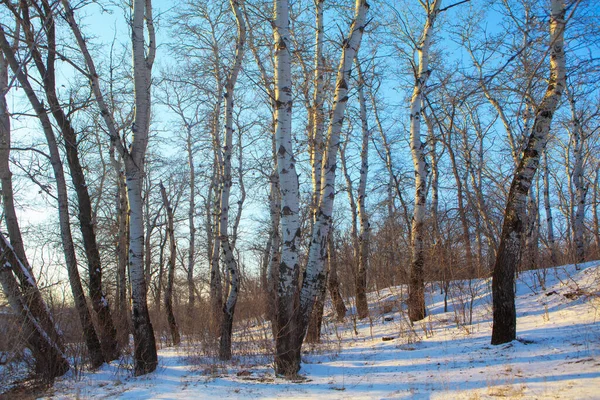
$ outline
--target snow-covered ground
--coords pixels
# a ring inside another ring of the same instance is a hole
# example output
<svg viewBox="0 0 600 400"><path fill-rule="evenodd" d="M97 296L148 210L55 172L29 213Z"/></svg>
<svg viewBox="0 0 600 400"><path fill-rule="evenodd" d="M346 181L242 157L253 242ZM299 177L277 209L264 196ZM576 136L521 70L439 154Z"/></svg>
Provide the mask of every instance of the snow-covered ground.
<svg viewBox="0 0 600 400"><path fill-rule="evenodd" d="M323 344L307 348L301 373L306 379L291 382L274 376L270 356L250 351L248 355L237 355L232 362L222 363L200 355L190 343L174 348L164 348L159 353L159 367L156 372L142 377L132 377L126 368L114 363L94 372L85 372L77 378L70 376L60 379L45 396L55 399L87 398L166 399L266 398L345 399L423 398L474 399L484 398L581 399L600 398L600 260L580 265L579 271L572 265L541 271L530 271L520 275L517 288L518 341L498 346L490 346L491 324L490 280L454 282L451 288L453 295L448 300L448 312L444 312L444 300L438 288L432 287L427 301L429 318L411 327L398 310L402 293L400 287L370 294L371 319L358 321L349 316L343 324L325 322ZM471 298L473 299L472 324L469 323ZM260 336L259 327L254 327L253 335Z"/></svg>

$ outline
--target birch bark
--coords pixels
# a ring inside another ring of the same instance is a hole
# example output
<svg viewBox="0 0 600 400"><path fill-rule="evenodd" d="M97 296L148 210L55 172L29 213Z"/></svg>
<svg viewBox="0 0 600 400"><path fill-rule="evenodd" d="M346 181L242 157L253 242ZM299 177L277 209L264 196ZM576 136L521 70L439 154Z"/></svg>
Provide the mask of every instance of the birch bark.
<svg viewBox="0 0 600 400"><path fill-rule="evenodd" d="M223 306L223 315L221 323L219 355L220 359L225 360L231 359L231 344L233 319L238 296L240 281L238 263L234 256L232 243L228 233L229 215L230 207L229 203L230 191L232 184L232 173L231 162L233 146L233 121L234 91L238 75L242 64L246 35L245 21L242 15L240 5L241 0L230 0L230 4L237 23L237 37L235 59L225 86L225 136L222 161L219 231L219 237L226 267L228 272L229 285L229 291L226 302Z"/></svg>
<svg viewBox="0 0 600 400"><path fill-rule="evenodd" d="M330 228L335 194L335 172L340 138L348 96L348 87L352 65L359 48L367 21L366 16L369 6L365 0L357 0L355 4L355 14L348 38L344 40L341 58L337 73L334 98L327 136L326 149L323 158L321 189L316 221L313 228L306 270L303 277L300 293L298 343L302 343L315 300L325 282L325 276L324 267L327 255L327 245L328 233ZM298 345L296 358L299 366L300 350Z"/></svg>
<svg viewBox="0 0 600 400"><path fill-rule="evenodd" d="M134 341L135 375L140 375L154 371L157 365L156 347L154 334L147 307L147 289L143 263L144 243L142 188L144 175L144 162L149 132L151 100L150 96L151 86L151 73L156 51L155 31L153 21L151 0L134 0L132 4L133 11L132 18L133 77L135 110L134 121L131 128L132 134L132 142L128 149L120 140L114 118L105 101L100 86L99 77L83 36L75 20L68 0L61 0L69 24L84 58L91 86L102 117L107 127L111 143L119 151L125 166L125 175L129 208L129 264L132 304L132 316Z"/></svg>
<svg viewBox="0 0 600 400"><path fill-rule="evenodd" d="M412 241L411 245L412 251L409 286L408 309L408 316L411 321L417 321L425 318L424 279L424 222L426 215L427 183L427 164L420 130L423 96L427 80L430 74L429 65L429 58L431 38L435 21L439 11L442 0L435 0L432 4L425 4L427 19L417 48L418 58L418 68L415 78L415 84L411 100L410 111L410 143L415 175L415 197L411 233Z"/></svg>
<svg viewBox="0 0 600 400"><path fill-rule="evenodd" d="M558 106L565 84L565 58L564 49L565 5L564 0L551 0L550 35L550 77L545 95L537 109L533 126L512 181L507 202L499 248L494 268L492 280L493 308L493 326L491 343L495 345L510 342L516 338L516 317L514 283L515 273L521 254L521 240L524 227L523 217L529 191L533 177L538 167L541 155L546 145L553 115Z"/></svg>
<svg viewBox="0 0 600 400"><path fill-rule="evenodd" d="M151 103L151 75L156 49L151 0L133 0L132 37L135 113L132 128L132 141L129 151L123 148L128 197L130 208L130 253L129 260L132 295L132 313L134 340L135 376L141 375L154 371L157 365L157 358L155 338L149 315L147 303L147 283L145 278L143 258L144 250L144 226L142 195L142 188L144 176L145 158L149 134ZM148 43L146 46L145 33L147 29Z"/></svg>
<svg viewBox="0 0 600 400"><path fill-rule="evenodd" d="M298 260L298 249L300 232L299 215L299 186L292 144L292 88L289 22L289 0L274 0L273 30L275 50L274 58L275 70L274 82L275 114L275 139L277 155L277 171L279 179L281 200L281 232L282 240L281 261L278 267L278 274L275 327L276 335L275 373L291 377L297 373L299 366L298 354L300 344L295 339L296 328L295 313L297 302L297 294L299 267Z"/></svg>

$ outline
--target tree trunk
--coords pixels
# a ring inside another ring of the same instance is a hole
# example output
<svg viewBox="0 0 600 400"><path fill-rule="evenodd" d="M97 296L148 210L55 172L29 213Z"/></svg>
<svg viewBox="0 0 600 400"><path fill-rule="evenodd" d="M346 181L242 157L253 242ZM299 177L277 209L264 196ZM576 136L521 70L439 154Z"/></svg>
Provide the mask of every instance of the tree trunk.
<svg viewBox="0 0 600 400"><path fill-rule="evenodd" d="M164 296L165 310L173 344L175 346L179 345L180 341L180 337L179 328L174 315L173 308L173 291L175 271L176 261L176 244L174 232L174 222L173 211L164 186L161 180L160 184L160 188L164 206L167 214L167 234L169 242L169 251L168 270L167 283ZM159 279L159 285L161 284Z"/></svg>
<svg viewBox="0 0 600 400"><path fill-rule="evenodd" d="M188 167L190 168L189 179L189 186L190 194L188 216L189 230L188 267L187 275L188 295L188 314L189 322L188 326L191 327L194 319L193 315L195 314L195 290L194 279L195 257L195 232L196 234L195 221L195 170L193 153L192 132L191 126L188 126L187 139Z"/></svg>
<svg viewBox="0 0 600 400"><path fill-rule="evenodd" d="M47 141L50 154L50 159L56 182L59 216L59 223L64 254L71 288L89 352L93 369L99 367L104 361L101 347L87 306L83 289L78 271L74 245L70 228L67 187L60 155L50 120L42 104L37 97L26 76L20 67L5 36L4 31L0 25L0 45L10 66L22 87L41 123Z"/></svg>
<svg viewBox="0 0 600 400"><path fill-rule="evenodd" d="M355 281L357 314L360 319L366 318L369 314L368 304L366 295L367 291L367 274L369 262L369 250L370 228L369 218L366 208L366 186L369 167L368 158L370 135L367 119L367 112L364 91L364 87L365 83L358 58L355 58L358 76L358 94L360 106L360 113L362 136L361 159L360 177L358 189L358 198L357 205L358 217L360 224L360 230L358 240L358 261Z"/></svg>
<svg viewBox="0 0 600 400"><path fill-rule="evenodd" d="M515 273L521 254L521 241L524 225L524 216L528 192L534 175L537 170L541 155L546 145L553 115L557 107L565 85L565 62L564 45L565 9L564 0L551 0L550 36L550 78L545 95L537 110L532 130L520 160L513 179L508 196L499 248L494 268L492 280L493 308L493 326L491 343L495 345L510 342L516 338L516 317L514 283Z"/></svg>
<svg viewBox="0 0 600 400"><path fill-rule="evenodd" d="M133 140L129 150L122 149L125 154L125 171L127 180L128 196L130 208L130 254L129 258L130 272L130 280L132 288L132 312L134 343L134 357L135 361L134 372L136 376L142 375L154 371L157 366L157 358L155 338L147 306L147 283L145 278L143 258L144 250L144 242L142 189L144 174L145 156L148 143L151 110L151 73L156 50L155 37L152 14L151 0L133 0L132 36L135 107L134 122L132 126ZM145 24L148 35L148 49L145 43Z"/></svg>
<svg viewBox="0 0 600 400"><path fill-rule="evenodd" d="M543 178L544 192L544 202L546 218L547 230L547 235L548 247L549 247L552 266L557 266L557 261L556 250L554 234L552 210L550 200L549 172L548 166L547 151L545 151L544 154L543 164L544 174Z"/></svg>
<svg viewBox="0 0 600 400"><path fill-rule="evenodd" d="M4 259L0 260L3 267L0 267L0 280L5 294L14 311L22 317L22 324L29 347L36 360L36 370L50 379L63 375L70 367L63 353L64 347L61 336L47 307L42 298L31 269L27 263L20 230L14 205L12 178L9 166L10 140L10 117L5 96L8 89L8 64L0 50L0 175L4 218L11 242L10 244L0 232L0 249ZM16 282L15 275L19 278L20 285Z"/></svg>
<svg viewBox="0 0 600 400"><path fill-rule="evenodd" d="M571 179L571 184L575 190L574 202L575 204L575 211L572 223L575 263L581 263L585 261L584 223L585 215L585 205L588 188L585 182L584 173L584 137L580 119L577 112L573 93L567 90L568 97L571 113L571 118L572 128L570 140L573 151L573 163Z"/></svg>
<svg viewBox="0 0 600 400"><path fill-rule="evenodd" d="M83 169L80 162L77 135L70 120L63 110L56 92L55 69L56 46L55 39L55 28L52 10L46 1L42 1L44 12L45 28L48 50L46 63L44 63L32 30L27 7L23 8L23 25L27 41L39 73L43 78L43 84L46 97L50 106L50 110L62 134L71 178L76 194L79 213L79 223L88 265L89 280L88 285L92 306L98 317L98 323L104 359L108 361L116 359L119 354L116 338L116 334L108 301L102 287L102 268L99 250L97 243L92 212L92 206Z"/></svg>
<svg viewBox="0 0 600 400"><path fill-rule="evenodd" d="M93 93L107 127L111 143L118 150L124 161L128 200L130 209L129 220L129 264L132 304L132 316L134 341L135 375L140 375L154 371L157 365L157 359L155 339L147 307L147 291L143 259L144 247L142 189L144 166L144 159L148 142L151 101L150 95L152 67L156 53L156 41L153 21L151 0L133 0L132 34L133 70L135 112L134 121L132 125L133 141L129 147L121 142L114 118L104 100L95 66L84 39L76 22L68 0L61 0L65 11L65 15L84 57ZM148 43L147 47L144 33L147 29Z"/></svg>
<svg viewBox="0 0 600 400"><path fill-rule="evenodd" d="M277 170L279 178L281 198L281 224L282 242L281 261L279 265L277 289L275 329L276 337L275 371L277 375L292 376L299 372L299 358L301 342L297 341L295 314L297 303L297 294L299 267L298 260L298 251L300 231L299 214L299 184L292 144L292 91L289 19L289 7L288 0L274 0L274 11L273 29L275 48L274 64L275 98L275 136L277 156Z"/></svg>
<svg viewBox="0 0 600 400"><path fill-rule="evenodd" d="M334 308L336 311L337 321L342 322L346 316L347 310L340 292L337 270L337 251L335 245L335 241L333 233L333 229L331 229L329 234L328 243L328 257L329 273L327 285Z"/></svg>
<svg viewBox="0 0 600 400"><path fill-rule="evenodd" d="M240 280L238 263L233 254L233 249L228 232L229 214L230 205L229 200L232 183L232 172L231 163L233 144L233 121L234 91L238 74L241 68L243 58L246 33L245 21L242 16L240 6L240 0L230 0L230 4L237 23L237 36L235 60L225 86L225 141L222 160L221 193L219 228L219 237L228 275L229 290L226 301L223 305L220 338L219 357L222 361L231 359L231 352L233 319L238 296Z"/></svg>
<svg viewBox="0 0 600 400"><path fill-rule="evenodd" d="M316 213L320 195L321 185L322 165L324 149L324 136L323 138L325 120L324 109L324 87L325 59L323 55L324 34L323 13L324 0L315 0L315 48L314 65L314 89L310 128L312 127L310 134L309 145L310 161L312 176L311 224L315 224L317 216Z"/></svg>
<svg viewBox="0 0 600 400"><path fill-rule="evenodd" d="M132 331L129 299L127 295L128 281L129 228L129 218L128 213L129 209L125 177L121 167L121 161L115 158L114 151L114 146L111 146L111 162L116 175L117 187L116 203L118 232L116 249L117 255L117 293L116 297L117 303L116 307L117 321L117 339L121 348L125 347L129 342L129 335Z"/></svg>
<svg viewBox="0 0 600 400"><path fill-rule="evenodd" d="M300 362L300 348L303 341L310 316L315 302L322 289L326 284L324 267L327 256L327 240L332 221L333 203L335 196L335 172L340 138L348 96L348 86L350 79L350 71L355 57L359 49L366 22L366 16L369 6L365 0L356 0L355 7L355 15L348 38L344 42L340 63L338 67L333 103L327 136L326 149L323 160L320 197L318 205L317 217L313 228L306 269L304 273L299 299L297 342L295 360L298 369Z"/></svg>
<svg viewBox="0 0 600 400"><path fill-rule="evenodd" d="M35 366L36 372L50 380L63 375L68 371L70 367L62 348L57 342L53 341L46 331L43 328L40 322L34 315L26 299L23 295L13 273L14 268L22 268L21 262L17 257L9 242L5 239L3 234L0 234L0 248L2 256L0 258L2 265L0 268L0 281L5 295L14 312L19 315L21 322L22 335L25 340L35 359L36 364Z"/></svg>
<svg viewBox="0 0 600 400"><path fill-rule="evenodd" d="M2 202L6 227L10 242L18 259L23 262L13 267L13 272L19 280L21 293L33 316L40 323L42 328L49 336L52 341L58 345L60 349L64 350L63 338L50 312L41 295L31 268L27 260L17 216L14 203L12 179L12 175L9 166L10 144L11 146L10 118L4 90L8 90L8 63L0 50L0 87L2 91L0 95L0 175Z"/></svg>
<svg viewBox="0 0 600 400"><path fill-rule="evenodd" d="M415 176L415 197L411 233L412 240L411 247L412 252L410 273L408 305L408 314L410 321L418 321L426 317L424 291L424 244L427 190L426 184L427 180L427 166L424 148L424 144L421 140L421 134L420 130L423 95L430 72L429 67L429 59L430 45L433 28L442 0L436 0L430 5L426 4L427 19L422 36L417 48L418 56L418 70L415 77L415 84L411 100L410 113L410 145L413 161Z"/></svg>

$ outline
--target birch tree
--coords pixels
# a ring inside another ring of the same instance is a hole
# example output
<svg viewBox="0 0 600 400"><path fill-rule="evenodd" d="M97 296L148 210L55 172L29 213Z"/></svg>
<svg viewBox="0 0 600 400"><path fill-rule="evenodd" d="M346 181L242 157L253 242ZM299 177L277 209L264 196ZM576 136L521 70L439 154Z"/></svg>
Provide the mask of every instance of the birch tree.
<svg viewBox="0 0 600 400"><path fill-rule="evenodd" d="M279 180L281 199L281 234L282 240L281 259L278 268L278 280L276 292L276 308L275 323L276 341L275 370L277 374L291 376L298 372L300 344L296 339L297 323L295 319L295 312L297 305L297 293L299 269L298 250L300 236L298 175L296 171L296 162L292 145L292 101L291 46L289 27L289 0L274 0L273 30L275 51L274 60L275 137L275 145L277 153L277 171Z"/></svg>
<svg viewBox="0 0 600 400"><path fill-rule="evenodd" d="M287 0L276 0L274 31L276 47L275 62L276 137L278 150L278 168L282 198L282 223L283 238L282 261L280 265L277 306L277 328L275 365L276 373L287 376L294 376L300 368L300 351L315 301L325 282L324 264L327 253L327 241L333 209L335 173L340 136L347 102L351 67L360 44L366 23L366 15L369 5L363 0L357 0L355 4L355 13L349 36L343 42L341 59L338 67L333 104L327 135L321 175L321 187L317 207L317 213L311 236L310 245L306 269L303 277L298 300L295 299L299 273L297 243L300 234L298 216L298 181L291 143L291 85L288 20L289 13Z"/></svg>
<svg viewBox="0 0 600 400"><path fill-rule="evenodd" d="M231 359L231 342L234 312L237 301L240 281L238 263L234 256L232 243L228 234L230 189L232 185L232 169L231 162L233 147L233 122L234 90L238 75L242 65L246 35L245 21L241 13L240 0L230 0L230 4L237 23L237 37L235 59L225 85L225 128L224 143L221 170L221 179L218 234L228 274L229 284L229 292L223 306L223 316L221 322L219 357L224 360Z"/></svg>
<svg viewBox="0 0 600 400"><path fill-rule="evenodd" d="M575 95L570 87L566 92L567 97L571 114L570 139L570 144L573 154L573 161L572 170L570 174L571 180L571 185L575 190L573 198L573 206L575 210L572 220L572 226L575 262L580 263L584 262L585 258L584 226L586 198L588 190L588 186L585 180L584 168L586 135L583 130L583 114L577 108Z"/></svg>
<svg viewBox="0 0 600 400"><path fill-rule="evenodd" d="M410 145L415 175L415 195L411 234L412 240L411 246L412 250L410 274L408 305L408 313L410 321L417 321L425 318L424 279L424 243L427 191L426 187L427 177L427 168L426 155L421 137L420 127L423 102L423 96L430 73L429 64L431 41L435 21L440 10L442 0L434 0L433 3L422 3L427 15L427 19L421 37L417 46L418 62L415 73L415 83L410 105Z"/></svg>
<svg viewBox="0 0 600 400"><path fill-rule="evenodd" d="M522 153L511 184L504 216L504 220L499 247L494 267L492 281L493 307L493 326L491 343L495 345L510 342L516 338L516 317L514 283L516 269L520 259L522 234L524 227L524 219L528 193L539 164L540 159L547 142L551 122L565 86L565 59L564 48L565 8L564 0L552 0L550 8L551 12L549 25L550 31L550 76L545 94L536 111L532 129Z"/></svg>

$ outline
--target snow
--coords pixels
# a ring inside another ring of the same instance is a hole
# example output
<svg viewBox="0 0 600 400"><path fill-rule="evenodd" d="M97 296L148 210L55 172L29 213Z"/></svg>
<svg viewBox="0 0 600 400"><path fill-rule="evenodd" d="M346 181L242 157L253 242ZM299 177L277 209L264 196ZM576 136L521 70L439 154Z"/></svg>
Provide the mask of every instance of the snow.
<svg viewBox="0 0 600 400"><path fill-rule="evenodd" d="M449 310L444 313L444 302L438 285L428 285L428 318L411 326L397 309L406 288L397 287L370 294L371 318L358 322L350 315L343 324L333 323L333 311L325 317L323 343L315 346L304 345L309 351L304 355L301 373L304 378L291 382L274 376L271 357L264 351L248 351L226 363L204 356L187 342L178 347L160 349L158 371L141 377L133 377L122 361L103 366L100 370L63 378L56 383L50 399L87 398L166 399L279 398L376 399L401 398L447 399L508 398L563 399L598 398L600 383L600 261L579 265L579 271L574 265L522 273L517 280L518 341L498 346L490 346L491 326L490 280L453 282L448 302ZM239 346L248 330L242 330L234 336ZM473 324L468 324L470 299L473 299ZM268 327L254 327L253 335L262 335L261 328L268 332Z"/></svg>

